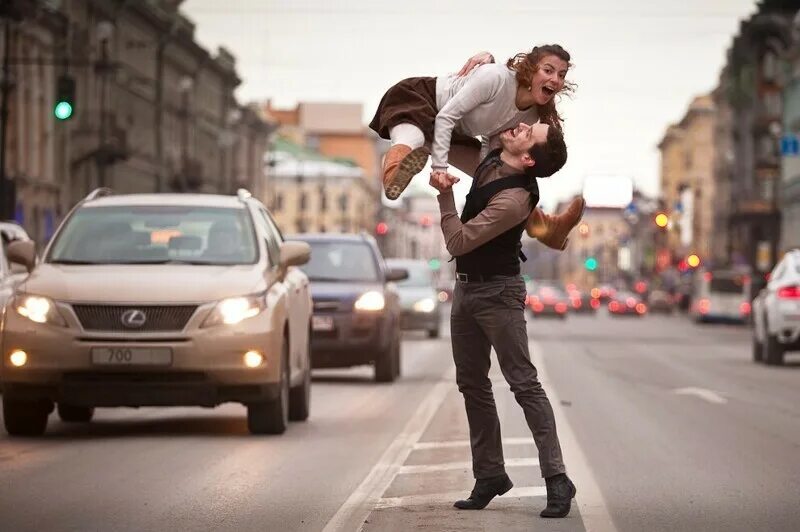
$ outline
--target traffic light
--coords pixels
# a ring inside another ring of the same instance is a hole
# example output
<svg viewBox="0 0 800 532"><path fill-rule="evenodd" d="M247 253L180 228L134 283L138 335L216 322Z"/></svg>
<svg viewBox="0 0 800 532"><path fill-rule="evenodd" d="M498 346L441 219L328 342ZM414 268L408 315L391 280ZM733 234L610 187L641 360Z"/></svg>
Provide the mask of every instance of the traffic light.
<svg viewBox="0 0 800 532"><path fill-rule="evenodd" d="M701 261L701 260L698 255L694 254L692 254L687 257L686 261L688 265L692 268L696 268L700 265Z"/></svg>
<svg viewBox="0 0 800 532"><path fill-rule="evenodd" d="M669 217L664 213L658 213L655 217L655 223L658 227L663 228L667 227L667 226L669 222Z"/></svg>
<svg viewBox="0 0 800 532"><path fill-rule="evenodd" d="M578 226L579 234L584 238L588 236L590 232L590 228L588 224L584 222Z"/></svg>
<svg viewBox="0 0 800 532"><path fill-rule="evenodd" d="M54 116L59 120L69 120L73 115L74 111L75 89L75 79L68 75L60 75L57 81L56 94L54 109Z"/></svg>
<svg viewBox="0 0 800 532"><path fill-rule="evenodd" d="M436 271L438 271L441 267L441 262L438 258L433 258L429 260L428 264L431 270Z"/></svg>
<svg viewBox="0 0 800 532"><path fill-rule="evenodd" d="M597 269L598 263L596 258L592 257L588 257L585 261L584 264L585 268L589 271L594 271Z"/></svg>

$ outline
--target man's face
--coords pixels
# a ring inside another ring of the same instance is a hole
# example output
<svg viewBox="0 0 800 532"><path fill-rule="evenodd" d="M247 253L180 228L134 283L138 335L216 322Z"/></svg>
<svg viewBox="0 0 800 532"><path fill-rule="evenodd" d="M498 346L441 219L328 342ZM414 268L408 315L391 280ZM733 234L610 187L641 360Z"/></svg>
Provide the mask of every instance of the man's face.
<svg viewBox="0 0 800 532"><path fill-rule="evenodd" d="M504 150L511 155L518 156L526 154L536 144L542 144L546 142L549 126L550 125L539 123L531 125L521 123L515 128L503 131L500 135L500 141Z"/></svg>

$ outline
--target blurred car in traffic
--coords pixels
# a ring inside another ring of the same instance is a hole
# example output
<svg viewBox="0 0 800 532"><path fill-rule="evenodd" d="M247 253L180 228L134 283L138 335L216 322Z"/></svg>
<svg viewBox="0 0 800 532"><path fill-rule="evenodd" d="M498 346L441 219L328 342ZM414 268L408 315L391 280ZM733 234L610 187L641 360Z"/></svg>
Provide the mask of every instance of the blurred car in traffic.
<svg viewBox="0 0 800 532"><path fill-rule="evenodd" d="M656 289L651 291L648 298L648 306L651 313L673 314L675 307L675 298L665 290Z"/></svg>
<svg viewBox="0 0 800 532"><path fill-rule="evenodd" d="M573 288L568 294L570 302L570 313L586 313L595 314L601 305L599 298L593 298L590 292L581 290L577 288Z"/></svg>
<svg viewBox="0 0 800 532"><path fill-rule="evenodd" d="M338 368L374 364L375 380L379 382L392 382L401 374L401 304L396 282L408 278L406 269L391 269L387 267L374 239L366 234L303 234L292 237L310 244L312 258L303 268L312 283L313 310L311 347L313 368Z"/></svg>
<svg viewBox="0 0 800 532"><path fill-rule="evenodd" d="M794 249L784 255L783 259L777 264L771 273L769 281L752 303L753 323L753 359L757 362L764 362L770 365L783 365L785 353L800 350L800 249Z"/></svg>
<svg viewBox="0 0 800 532"><path fill-rule="evenodd" d="M55 402L62 421L89 422L96 407L185 406L213 407L227 401L245 404L251 433L282 433L290 420L306 420L310 410L310 372L309 339L311 300L307 276L295 267L309 260L308 245L284 240L265 207L243 190L236 196L180 194L148 194L114 195L107 189L98 189L79 203L65 218L37 264L33 241L13 241L8 248L9 258L31 270L3 313L2 362L0 377L4 388L3 405L5 428L12 435L42 435Z"/></svg>
<svg viewBox="0 0 800 532"><path fill-rule="evenodd" d="M749 275L744 273L730 270L701 270L696 272L693 284L691 305L689 312L691 317L698 323L721 321L728 322L745 323L750 319L751 309L751 279Z"/></svg>
<svg viewBox="0 0 800 532"><path fill-rule="evenodd" d="M565 319L569 311L570 301L569 297L560 284L547 281L536 281L531 283L528 294L526 298L526 303L534 317L540 317L551 316Z"/></svg>
<svg viewBox="0 0 800 532"><path fill-rule="evenodd" d="M629 291L616 291L615 294L608 303L608 309L610 314L614 316L623 316L628 315L641 317L647 313L648 308L639 295Z"/></svg>
<svg viewBox="0 0 800 532"><path fill-rule="evenodd" d="M391 258L386 260L387 266L392 269L408 271L408 279L396 282L402 308L401 323L401 328L409 330L425 330L430 338L436 338L440 337L441 307L439 292L435 287L432 271L427 261L420 260Z"/></svg>

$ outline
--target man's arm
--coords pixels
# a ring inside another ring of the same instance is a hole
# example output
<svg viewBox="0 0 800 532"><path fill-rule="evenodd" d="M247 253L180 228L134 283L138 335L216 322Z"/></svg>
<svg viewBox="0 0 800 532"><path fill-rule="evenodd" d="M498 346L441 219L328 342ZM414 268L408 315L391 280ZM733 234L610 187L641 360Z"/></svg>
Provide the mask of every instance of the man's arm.
<svg viewBox="0 0 800 532"><path fill-rule="evenodd" d="M487 51L483 51L485 52L480 52L469 59L457 74L459 76L464 76L477 67L484 64L494 63L495 60L492 54Z"/></svg>
<svg viewBox="0 0 800 532"><path fill-rule="evenodd" d="M486 208L475 217L466 223L460 221L456 209L452 190L442 192L438 197L441 215L441 226L448 252L453 256L458 256L466 254L526 220L530 211L529 194L519 189L508 189L500 192L491 198Z"/></svg>

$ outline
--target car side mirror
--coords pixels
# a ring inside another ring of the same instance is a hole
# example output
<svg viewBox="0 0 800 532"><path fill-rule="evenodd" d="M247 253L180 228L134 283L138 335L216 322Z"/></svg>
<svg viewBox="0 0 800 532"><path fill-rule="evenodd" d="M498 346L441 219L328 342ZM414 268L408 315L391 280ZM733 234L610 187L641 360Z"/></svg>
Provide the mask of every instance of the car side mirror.
<svg viewBox="0 0 800 532"><path fill-rule="evenodd" d="M299 266L308 263L310 259L311 249L308 243L295 241L282 242L280 249L280 266L284 268L290 266Z"/></svg>
<svg viewBox="0 0 800 532"><path fill-rule="evenodd" d="M22 241L18 240L10 243L7 248L7 257L10 262L23 265L28 272L32 271L36 263L36 255L35 242L31 241L32 240Z"/></svg>
<svg viewBox="0 0 800 532"><path fill-rule="evenodd" d="M399 268L389 268L386 274L386 281L389 282L401 281L409 278L409 273L407 269Z"/></svg>

